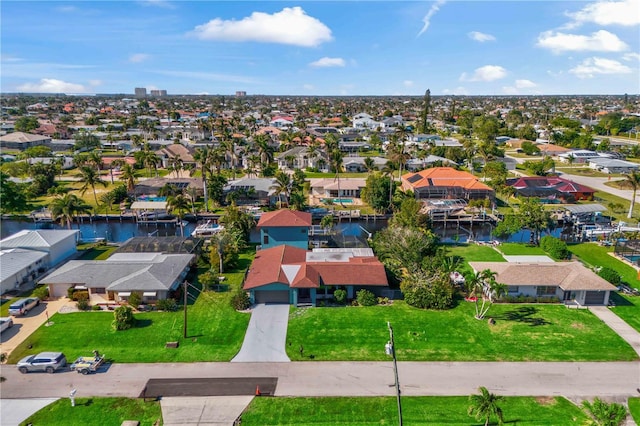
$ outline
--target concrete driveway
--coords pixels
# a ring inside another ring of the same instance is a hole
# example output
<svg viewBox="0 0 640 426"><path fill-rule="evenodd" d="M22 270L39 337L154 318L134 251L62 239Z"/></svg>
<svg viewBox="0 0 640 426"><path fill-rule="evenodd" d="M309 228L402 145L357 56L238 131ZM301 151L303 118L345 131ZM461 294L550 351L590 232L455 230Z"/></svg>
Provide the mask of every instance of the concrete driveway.
<svg viewBox="0 0 640 426"><path fill-rule="evenodd" d="M285 304L259 304L253 308L250 320L240 352L230 362L290 362L285 350L289 311L289 305Z"/></svg>

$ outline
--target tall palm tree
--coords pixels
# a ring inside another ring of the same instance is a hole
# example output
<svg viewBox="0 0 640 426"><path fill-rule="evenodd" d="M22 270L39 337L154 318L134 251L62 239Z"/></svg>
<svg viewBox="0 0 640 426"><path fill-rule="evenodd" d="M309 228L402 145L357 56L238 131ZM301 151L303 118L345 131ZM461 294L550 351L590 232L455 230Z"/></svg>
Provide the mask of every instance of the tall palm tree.
<svg viewBox="0 0 640 426"><path fill-rule="evenodd" d="M470 395L469 400L471 404L468 409L468 414L475 417L477 421L485 420L485 426L487 426L491 417L493 416L497 417L499 425L502 425L504 420L504 415L502 410L498 404L505 398L503 397L489 392L486 387L478 387L480 394Z"/></svg>
<svg viewBox="0 0 640 426"><path fill-rule="evenodd" d="M53 219L61 221L61 225L66 226L70 230L74 218L77 214L84 213L91 211L91 207L75 195L67 193L54 199L49 206Z"/></svg>
<svg viewBox="0 0 640 426"><path fill-rule="evenodd" d="M183 226L182 221L185 211L188 211L190 206L190 201L186 196L182 194L177 195L168 197L167 201L167 205L170 210L175 211L181 231L181 236L184 236L184 230Z"/></svg>
<svg viewBox="0 0 640 426"><path fill-rule="evenodd" d="M330 159L331 167L336 173L334 180L337 180L338 198L340 201L340 205L343 206L341 195L340 184L340 173L343 167L343 154L338 147L331 151L330 155Z"/></svg>
<svg viewBox="0 0 640 426"><path fill-rule="evenodd" d="M79 173L75 176L79 177L82 184L80 191L83 196L90 187L93 192L96 207L99 206L95 186L100 185L107 188L107 183L102 180L98 172L93 168L88 166L84 166L80 168Z"/></svg>
<svg viewBox="0 0 640 426"><path fill-rule="evenodd" d="M176 155L169 158L169 160L170 168L174 171L176 172L176 177L180 178L181 176L181 172L184 168L184 162L181 158L179 154Z"/></svg>
<svg viewBox="0 0 640 426"><path fill-rule="evenodd" d="M265 135L256 135L254 139L255 147L260 159L261 173L273 160L273 149L269 143L269 137Z"/></svg>
<svg viewBox="0 0 640 426"><path fill-rule="evenodd" d="M635 204L636 195L637 191L640 186L640 172L634 171L625 175L625 181L631 186L633 191L631 201L630 208L628 213L627 218L632 218L634 208Z"/></svg>
<svg viewBox="0 0 640 426"><path fill-rule="evenodd" d="M496 272L486 269L473 277L474 285L473 293L476 297L475 303L476 319L480 320L484 319L494 301L500 299L503 295L507 293L507 285L496 282ZM479 303L480 299L482 299L481 306Z"/></svg>
<svg viewBox="0 0 640 426"><path fill-rule="evenodd" d="M211 169L211 148L208 146L204 146L204 147L196 149L194 155L194 159L200 168L203 182L204 200L205 208L205 212L208 212L208 198L207 181L212 174Z"/></svg>
<svg viewBox="0 0 640 426"><path fill-rule="evenodd" d="M114 184L114 180L113 171L114 168L122 168L122 167L125 163L126 162L122 159L115 159L109 163L109 173L110 175L111 183Z"/></svg>
<svg viewBox="0 0 640 426"><path fill-rule="evenodd" d="M120 180L126 181L127 191L132 192L135 188L135 184L136 180L135 171L134 167L130 163L125 163L122 167L122 174Z"/></svg>
<svg viewBox="0 0 640 426"><path fill-rule="evenodd" d="M96 168L96 171L99 173L104 163L101 152L94 150L95 151L91 151L88 155L88 160L89 164Z"/></svg>
<svg viewBox="0 0 640 426"><path fill-rule="evenodd" d="M290 175L280 170L276 175L274 184L269 188L274 190L275 193L278 197L278 208L282 207L282 196L283 194L286 201L287 199L287 206L291 189L292 184Z"/></svg>

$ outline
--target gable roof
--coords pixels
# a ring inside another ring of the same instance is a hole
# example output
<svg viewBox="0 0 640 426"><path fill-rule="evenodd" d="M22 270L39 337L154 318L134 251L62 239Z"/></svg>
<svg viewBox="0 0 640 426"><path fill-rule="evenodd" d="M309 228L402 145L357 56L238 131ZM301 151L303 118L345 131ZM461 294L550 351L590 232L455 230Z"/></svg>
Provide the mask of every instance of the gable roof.
<svg viewBox="0 0 640 426"><path fill-rule="evenodd" d="M265 227L310 227L312 224L312 218L311 213L306 212L294 211L287 209L281 209L271 212L266 212L262 214L257 225L258 228Z"/></svg>
<svg viewBox="0 0 640 426"><path fill-rule="evenodd" d="M528 263L488 262L469 262L470 266L477 271L488 269L497 273L496 280L507 285L515 286L521 285L559 286L562 290L617 290L614 286L599 276L579 262Z"/></svg>
<svg viewBox="0 0 640 426"><path fill-rule="evenodd" d="M51 137L21 132L14 132L0 137L0 141L5 142L16 142L23 143L41 141L51 141Z"/></svg>
<svg viewBox="0 0 640 426"><path fill-rule="evenodd" d="M464 171L460 171L450 167L434 167L414 173L408 173L402 176L402 181L413 188L421 188L442 186L445 187L462 187L468 189L479 189L493 191L491 187L481 182L472 174Z"/></svg>
<svg viewBox="0 0 640 426"><path fill-rule="evenodd" d="M307 260L316 259L307 250L291 246L282 245L275 247L258 251L256 256L247 274L243 288L248 290L275 283L285 284L292 288L317 288L321 285L355 285L388 286L386 274L383 264L374 256L359 257L355 251L351 256L338 256L333 262L326 257L319 260Z"/></svg>
<svg viewBox="0 0 640 426"><path fill-rule="evenodd" d="M15 248L14 249L0 250L0 282L3 282L10 277L43 259L47 256L47 252Z"/></svg>
<svg viewBox="0 0 640 426"><path fill-rule="evenodd" d="M61 241L73 235L74 237L79 234L79 230L23 230L0 241L0 245L3 249L10 248L49 248Z"/></svg>

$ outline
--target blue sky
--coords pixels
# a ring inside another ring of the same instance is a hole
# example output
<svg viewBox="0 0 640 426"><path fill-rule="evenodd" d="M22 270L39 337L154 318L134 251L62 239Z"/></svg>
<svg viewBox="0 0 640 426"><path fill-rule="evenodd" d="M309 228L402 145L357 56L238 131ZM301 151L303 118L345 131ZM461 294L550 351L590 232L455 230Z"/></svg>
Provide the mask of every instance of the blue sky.
<svg viewBox="0 0 640 426"><path fill-rule="evenodd" d="M1 46L0 91L5 92L133 93L134 86L168 90L168 94L232 94L239 89L251 94L284 95L421 95L429 87L433 95L578 94L640 94L640 0L625 0L604 2L564 1L304 1L295 2L255 1L24 1L4 0L1 4Z"/></svg>

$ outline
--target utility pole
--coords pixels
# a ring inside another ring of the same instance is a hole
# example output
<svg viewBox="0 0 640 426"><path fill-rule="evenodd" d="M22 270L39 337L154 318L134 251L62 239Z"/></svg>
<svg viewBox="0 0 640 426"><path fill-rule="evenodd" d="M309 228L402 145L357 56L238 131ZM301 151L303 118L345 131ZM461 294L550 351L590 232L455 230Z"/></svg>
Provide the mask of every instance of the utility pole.
<svg viewBox="0 0 640 426"><path fill-rule="evenodd" d="M187 338L187 314L188 292L188 282L185 280L183 283L183 289L184 297L183 295L184 313L184 323L183 332L184 338Z"/></svg>
<svg viewBox="0 0 640 426"><path fill-rule="evenodd" d="M393 331L391 324L387 322L388 327L390 336L390 340L385 346L385 351L387 355L391 355L393 359L394 372L395 380L395 385L397 398L397 402L399 421L399 426L403 426L401 399L399 380L398 376L397 363Z"/></svg>

